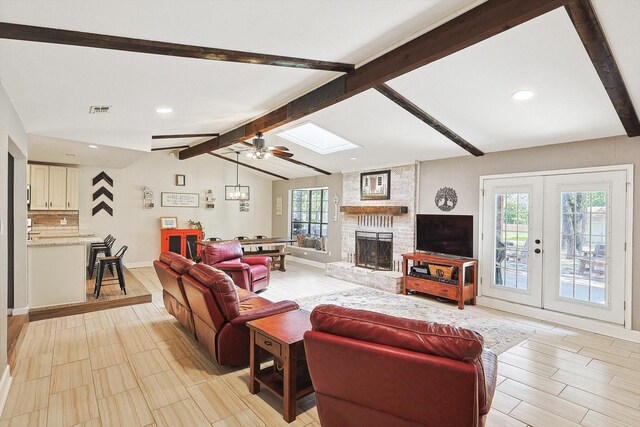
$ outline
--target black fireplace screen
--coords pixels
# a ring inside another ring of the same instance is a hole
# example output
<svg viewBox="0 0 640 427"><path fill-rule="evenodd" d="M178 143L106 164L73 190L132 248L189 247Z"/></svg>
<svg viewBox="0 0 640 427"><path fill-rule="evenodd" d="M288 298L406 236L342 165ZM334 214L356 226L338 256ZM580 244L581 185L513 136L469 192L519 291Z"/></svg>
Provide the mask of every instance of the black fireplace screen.
<svg viewBox="0 0 640 427"><path fill-rule="evenodd" d="M392 270L393 260L393 233L381 232L372 232L356 231L355 258L355 264L358 266L378 270Z"/></svg>

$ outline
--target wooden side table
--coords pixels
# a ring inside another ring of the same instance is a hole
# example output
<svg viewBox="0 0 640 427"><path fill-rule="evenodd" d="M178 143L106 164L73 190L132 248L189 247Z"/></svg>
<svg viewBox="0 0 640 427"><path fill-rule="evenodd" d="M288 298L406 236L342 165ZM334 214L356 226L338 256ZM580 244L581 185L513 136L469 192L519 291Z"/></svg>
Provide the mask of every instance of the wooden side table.
<svg viewBox="0 0 640 427"><path fill-rule="evenodd" d="M289 423L296 419L296 400L314 392L307 368L303 339L303 333L311 329L311 325L308 312L303 310L296 310L247 322L250 331L250 368L249 389L252 394L258 393L262 384L270 391L283 399L283 419ZM260 370L261 354L263 350L274 356L274 365Z"/></svg>

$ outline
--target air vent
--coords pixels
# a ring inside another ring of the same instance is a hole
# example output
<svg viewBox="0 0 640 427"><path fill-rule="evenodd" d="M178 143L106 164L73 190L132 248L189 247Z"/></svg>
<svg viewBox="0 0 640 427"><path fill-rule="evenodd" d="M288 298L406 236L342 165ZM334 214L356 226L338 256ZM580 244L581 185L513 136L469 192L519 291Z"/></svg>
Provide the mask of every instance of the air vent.
<svg viewBox="0 0 640 427"><path fill-rule="evenodd" d="M90 106L90 110L89 112L90 114L107 113L110 111L111 106Z"/></svg>

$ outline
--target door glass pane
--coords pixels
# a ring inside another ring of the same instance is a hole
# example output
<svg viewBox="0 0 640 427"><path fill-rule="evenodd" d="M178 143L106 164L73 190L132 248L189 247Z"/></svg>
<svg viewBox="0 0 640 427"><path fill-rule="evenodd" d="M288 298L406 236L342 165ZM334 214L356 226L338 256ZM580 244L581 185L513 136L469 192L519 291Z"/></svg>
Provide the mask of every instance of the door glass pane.
<svg viewBox="0 0 640 427"><path fill-rule="evenodd" d="M502 193L495 196L495 216L496 231L494 284L508 288L522 290L528 290L528 241L529 219L529 193Z"/></svg>
<svg viewBox="0 0 640 427"><path fill-rule="evenodd" d="M607 251L605 238L607 230L607 193L600 191L594 192L561 192L561 200L563 212L561 221L560 282L559 296L563 298L599 304L605 304L607 297Z"/></svg>

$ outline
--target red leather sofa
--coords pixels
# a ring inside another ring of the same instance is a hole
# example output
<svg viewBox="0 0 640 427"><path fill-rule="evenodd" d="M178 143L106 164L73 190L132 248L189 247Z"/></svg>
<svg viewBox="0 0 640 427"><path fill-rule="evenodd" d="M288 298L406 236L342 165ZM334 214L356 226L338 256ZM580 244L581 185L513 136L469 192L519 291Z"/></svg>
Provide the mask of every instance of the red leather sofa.
<svg viewBox="0 0 640 427"><path fill-rule="evenodd" d="M250 343L249 328L245 325L248 321L298 309L298 305L292 301L282 301L274 303L253 293L237 287L227 274L208 265L200 263L193 266L189 269L188 274L183 275L182 280L186 296L193 313L195 333L196 338L216 361L219 365L245 365L249 363Z"/></svg>
<svg viewBox="0 0 640 427"><path fill-rule="evenodd" d="M496 383L497 361L495 354L483 348L483 337L472 331L451 326L394 317L362 310L348 309L331 305L322 305L315 308L311 315L312 330L304 334L307 362L316 394L317 409L323 427L389 426L402 427L433 426L477 427L483 426L491 405Z"/></svg>
<svg viewBox="0 0 640 427"><path fill-rule="evenodd" d="M165 252L160 255L159 260L154 261L154 267L163 288L163 297L164 305L168 312L174 316L192 335L195 331L192 311L186 297L182 283L182 275L186 273L194 263L178 254L171 252Z"/></svg>
<svg viewBox="0 0 640 427"><path fill-rule="evenodd" d="M207 244L202 252L203 262L227 273L238 287L254 292L256 292L267 287L270 279L271 263L271 257L259 257L243 258L243 253L240 243L236 241L216 243Z"/></svg>
<svg viewBox="0 0 640 427"><path fill-rule="evenodd" d="M297 309L298 305L292 301L283 301L274 303L252 292L236 286L224 272L203 264L196 264L178 254L165 251L153 264L163 288L163 299L166 309L203 345L219 365L246 365L249 361L249 331L246 325L247 321Z"/></svg>

